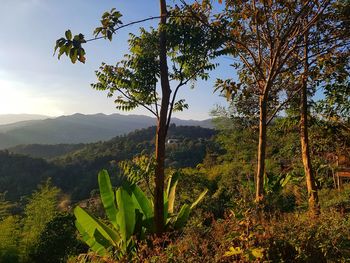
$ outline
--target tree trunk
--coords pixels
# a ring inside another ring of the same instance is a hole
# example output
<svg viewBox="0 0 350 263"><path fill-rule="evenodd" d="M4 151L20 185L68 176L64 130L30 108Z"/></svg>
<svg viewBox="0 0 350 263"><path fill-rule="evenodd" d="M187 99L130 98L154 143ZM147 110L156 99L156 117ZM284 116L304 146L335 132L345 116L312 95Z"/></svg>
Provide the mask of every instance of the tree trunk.
<svg viewBox="0 0 350 263"><path fill-rule="evenodd" d="M258 157L258 162L256 178L256 197L255 199L257 203L259 203L263 201L264 195L264 191L263 187L265 167L266 144L266 133L267 107L267 103L264 95L260 95L259 102L260 115L259 122L259 134Z"/></svg>
<svg viewBox="0 0 350 263"><path fill-rule="evenodd" d="M155 179L155 193L154 197L155 211L155 222L156 232L159 236L164 230L164 181L165 177L164 173L165 151L165 146L167 131L167 120L170 97L171 91L169 82L167 61L166 46L166 32L163 27L166 23L167 16L166 1L164 0L160 0L161 21L159 27L160 60L160 75L162 95L161 106L160 113L158 121L156 139L156 150L155 154L156 156Z"/></svg>
<svg viewBox="0 0 350 263"><path fill-rule="evenodd" d="M309 208L311 213L316 216L320 213L320 209L316 184L311 162L309 146L308 129L308 120L307 115L308 111L307 106L308 106L307 99L307 83L309 66L308 63L308 35L309 34L305 33L304 38L304 42L305 46L304 51L304 72L302 82L301 94L300 107L300 136L301 144L302 158L306 180L308 194L308 198Z"/></svg>

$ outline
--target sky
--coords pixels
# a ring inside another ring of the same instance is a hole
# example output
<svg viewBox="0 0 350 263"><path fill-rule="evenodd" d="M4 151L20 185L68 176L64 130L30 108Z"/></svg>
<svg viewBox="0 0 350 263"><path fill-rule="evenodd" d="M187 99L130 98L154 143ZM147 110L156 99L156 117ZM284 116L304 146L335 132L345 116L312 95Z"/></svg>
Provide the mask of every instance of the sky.
<svg viewBox="0 0 350 263"><path fill-rule="evenodd" d="M96 79L94 71L98 69L102 61L114 65L128 50L127 41L129 32L137 33L140 25L125 28L118 32L113 41L100 40L87 43L84 47L87 54L87 60L85 64L77 63L73 65L67 57L62 56L60 60L53 56L53 50L56 40L63 36L66 29L71 29L73 34L83 33L87 39L92 37L92 33L95 27L99 26L100 17L104 12L114 7L123 14L122 22L126 23L140 19L159 15L158 0L1 0L0 19L2 30L2 36L0 42L0 114L16 114L23 113L53 116L68 115L76 113L92 114L101 112L106 114L117 113L126 113L116 110L112 98L107 98L106 93L94 90L90 86ZM205 119L210 116L210 112L217 105L226 106L227 102L217 94L213 94L213 86L216 78L230 77L232 70L229 66L230 62L228 58L223 58L219 61L221 66L211 74L211 78L207 81L198 81L194 90L185 86L179 93L179 98L184 98L189 105L189 109L174 116L184 119ZM141 108L129 113L136 114L149 114ZM157 23L156 21L142 24L146 28ZM168 5L173 5L174 1L168 1Z"/></svg>

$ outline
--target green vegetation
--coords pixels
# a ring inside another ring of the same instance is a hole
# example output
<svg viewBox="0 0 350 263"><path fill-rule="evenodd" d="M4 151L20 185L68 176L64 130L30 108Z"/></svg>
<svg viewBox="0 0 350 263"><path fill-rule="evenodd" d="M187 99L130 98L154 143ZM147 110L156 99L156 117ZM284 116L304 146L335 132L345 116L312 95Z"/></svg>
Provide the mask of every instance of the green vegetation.
<svg viewBox="0 0 350 263"><path fill-rule="evenodd" d="M6 198L11 201L19 201L21 196L28 195L35 189L37 185L51 177L54 184L66 193L71 195L71 199L77 201L89 197L92 190L97 189L97 183L96 176L101 169L108 169L111 174L115 176L120 172L117 169L117 163L124 160L130 160L136 155L143 153L151 153L154 149L154 137L155 127L151 127L143 130L137 130L127 135L116 137L108 141L89 144L78 150L56 158L49 162L38 158L33 158L16 154L12 154L6 151L0 151L0 193L7 191ZM181 142L178 146L169 145L169 155L166 159L166 165L177 168L186 167L194 167L204 159L207 150L214 147L214 143L212 138L216 132L214 130L197 127L170 125L169 132L169 138L178 138Z"/></svg>
<svg viewBox="0 0 350 263"><path fill-rule="evenodd" d="M65 212L59 213L57 207L60 192L58 188L51 185L50 180L37 189L23 204L24 211L11 212L3 213L0 223L0 261L9 263L16 262L66 262L70 254L76 254L80 244L76 237L76 231L74 227L74 218ZM0 207L10 209L15 205L9 206L10 202L3 200L0 201ZM45 254L47 258L42 258ZM57 243L61 240L61 243Z"/></svg>
<svg viewBox="0 0 350 263"><path fill-rule="evenodd" d="M158 126L135 131L108 141L88 144L74 151L47 161L10 153L6 151L0 153L0 262L305 262L348 262L350 257L350 188L345 179L344 189L337 189L339 162L350 158L350 107L349 68L350 50L349 18L350 2L343 0L285 1L218 1L222 8L217 9L208 1L189 3L181 0L181 6L168 7L165 0L160 0L160 15L122 25L122 14L115 9L103 14L100 27L95 28L93 39L87 40L83 34L73 35L69 29L56 43L58 58L65 54L73 63L86 61L84 46L87 41L102 39L112 40L116 32L133 24L160 18L159 28L140 29L140 34L130 34L129 53L115 66L103 64L96 73L98 82L92 88L105 91L115 100L118 109L131 110L141 106L153 114ZM170 124L173 111L188 109L185 101L176 97L180 88L199 79L206 80L217 65L212 61L222 55L234 58L232 66L237 75L232 79L218 79L215 86L228 98L229 108L219 107L213 111L216 130ZM321 100L315 95L324 92Z"/></svg>
<svg viewBox="0 0 350 263"><path fill-rule="evenodd" d="M86 145L84 144L59 144L51 145L35 144L31 144L29 145L19 145L7 149L9 152L22 155L25 155L36 158L41 158L49 160L69 153L74 152L84 147Z"/></svg>
<svg viewBox="0 0 350 263"><path fill-rule="evenodd" d="M144 227L144 232L135 227L126 239L132 244L128 248L131 253L126 255L115 253L113 257L122 260L165 262L184 262L195 260L230 262L237 260L249 261L256 260L258 256L274 262L289 261L309 262L313 258L317 258L318 262L330 259L340 261L348 257L350 239L348 235L350 204L348 185L342 192L334 189L333 174L335 165L332 155L341 149L350 145L349 132L341 126L313 118L310 127L310 135L312 143L314 166L317 172L317 183L320 190L321 216L311 224L307 210L307 194L305 189L302 164L298 155L300 151L297 124L292 117L278 118L272 123L268 133L267 168L264 187L266 198L263 207L263 216L254 201L254 175L257 137L253 135L256 128L254 122L246 122L240 118L221 117L216 119L217 131L193 127L171 127L171 138L183 138L178 146L168 145L169 156L183 147L185 156L190 156L189 149L185 144L194 145L200 143L206 146L201 161L191 167L186 167L187 159L177 159L179 166L174 167L168 166L166 173L168 177L174 174L174 168L179 169L177 185L177 201L174 205L174 211L181 211L181 204L186 204L187 209L206 187L209 192L191 213L184 228L176 230L173 224L168 228L169 233L160 238L152 237L150 228ZM11 196L9 192L2 196L0 204L1 218L1 256L5 262L21 262L25 259L40 262L39 258L44 257L50 262L65 262L68 258L73 263L79 253L83 253L79 258L99 262L104 258L88 250L77 237L73 215L57 213L60 209L69 209L75 206L76 201L69 205L67 196L62 194L57 197L57 188L45 185L24 203L19 199L13 199L17 203L6 201ZM152 194L153 160L142 154L152 153L153 128L133 132L129 136L118 137L108 142L89 145L84 149L55 160L56 164L45 162L39 159L30 159L31 163L45 164L49 167L63 166L66 161L67 171L76 169L88 163L101 163L95 169L111 167L111 185L125 189L140 189L149 198ZM99 197L104 195L102 189L96 193L92 192L90 198L81 202L81 207L98 222L102 222L106 226L111 227L110 213L104 209L105 201ZM121 153L116 149L124 149L123 162L113 162L112 151L119 157ZM58 182L67 184L72 182L67 175ZM16 155L6 155L22 161L29 158ZM98 183L97 172L91 176L91 182ZM80 186L78 178L70 188ZM33 188L38 179L32 176ZM112 202L119 210L120 202ZM127 146L131 142L139 147ZM129 211L136 218L137 212ZM28 239L32 245L23 250L28 244ZM115 248L107 251L122 251ZM96 161L101 158L109 162ZM55 254L50 253L51 249L56 250ZM331 249L336 245L336 253ZM33 229L30 233L25 229ZM171 217L174 223L176 217ZM53 176L53 183L57 182ZM57 201L60 205L56 209Z"/></svg>
<svg viewBox="0 0 350 263"><path fill-rule="evenodd" d="M82 208L77 206L74 211L76 219L76 225L84 240L89 246L91 250L102 256L108 255L117 258L121 258L135 251L136 247L134 237L138 240L144 240L146 236L155 232L154 209L152 202L138 186L127 181L114 192L107 170L102 170L98 176L100 193L100 197L106 213L109 220L108 225L99 220ZM191 211L203 198L207 192L207 190L201 193L197 200L190 205L184 204L176 215L174 211L176 188L179 178L179 173L175 172L168 180L168 184L166 192L164 193L165 227L178 230L184 227L188 220Z"/></svg>

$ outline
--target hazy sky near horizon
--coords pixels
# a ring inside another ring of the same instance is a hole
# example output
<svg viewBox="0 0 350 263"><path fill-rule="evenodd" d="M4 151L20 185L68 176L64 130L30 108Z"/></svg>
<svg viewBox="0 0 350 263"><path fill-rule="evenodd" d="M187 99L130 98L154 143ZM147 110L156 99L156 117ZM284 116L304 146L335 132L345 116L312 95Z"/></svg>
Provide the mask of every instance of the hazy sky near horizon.
<svg viewBox="0 0 350 263"><path fill-rule="evenodd" d="M71 29L73 34L82 32L88 38L92 37L93 29L99 25L100 18L103 12L114 7L123 14L122 22L127 23L131 21L158 15L158 0L101 0L1 0L0 21L2 28L2 38L0 45L0 114L19 113L40 114L54 116L73 114L77 112L89 114L101 112L107 114L121 112L116 110L112 99L106 97L106 93L94 90L90 86L96 79L94 71L99 67L102 61L107 63L114 64L128 51L127 41L129 32L137 33L139 25L121 30L112 42L101 40L88 43L84 47L87 53L87 60L85 64L78 63L73 64L64 56L59 60L52 55L56 39L64 36L65 29ZM181 113L174 115L184 119L204 119L209 117L209 112L218 104L223 106L227 105L226 101L217 94L213 94L213 85L217 77L226 78L233 72L229 65L231 60L223 58L219 60L222 65L212 74L208 82L198 81L195 90L185 86L179 93L179 98L185 98L191 108ZM140 109L129 113L147 114L147 110ZM157 23L158 21L141 24L146 28ZM175 1L168 1L168 5L173 5Z"/></svg>

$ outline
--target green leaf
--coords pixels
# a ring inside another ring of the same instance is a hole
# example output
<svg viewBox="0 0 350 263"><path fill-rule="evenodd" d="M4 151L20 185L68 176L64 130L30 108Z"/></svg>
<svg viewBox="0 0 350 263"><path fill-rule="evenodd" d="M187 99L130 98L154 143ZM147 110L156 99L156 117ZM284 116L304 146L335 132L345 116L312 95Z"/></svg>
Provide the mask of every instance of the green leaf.
<svg viewBox="0 0 350 263"><path fill-rule="evenodd" d="M116 246L116 241L117 243L120 238L119 233L109 227L79 206L77 206L74 210L74 214L77 220L77 222L81 228L80 229L90 237L94 237L94 235L97 228L103 237L109 241L113 246Z"/></svg>
<svg viewBox="0 0 350 263"><path fill-rule="evenodd" d="M73 42L67 42L65 45L65 55L68 56L73 44L71 43Z"/></svg>
<svg viewBox="0 0 350 263"><path fill-rule="evenodd" d="M126 245L127 240L131 237L134 231L136 217L135 219L135 205L129 188L125 183L123 186L119 188L116 192L116 198L119 210L117 214L117 222L120 227L119 231L120 229L121 236L124 242L124 245Z"/></svg>
<svg viewBox="0 0 350 263"><path fill-rule="evenodd" d="M205 196L208 191L208 189L207 189L203 191L196 200L196 201L193 202L190 208L191 209L193 209L198 203L202 201L202 200Z"/></svg>
<svg viewBox="0 0 350 263"><path fill-rule="evenodd" d="M281 185L283 189L286 185L287 185L291 178L292 177L291 174L288 174L285 178L281 180Z"/></svg>
<svg viewBox="0 0 350 263"><path fill-rule="evenodd" d="M180 211L177 216L176 220L174 224L174 228L176 229L180 229L184 227L187 222L189 217L190 211L191 210L189 205L188 204L184 204L181 208Z"/></svg>
<svg viewBox="0 0 350 263"><path fill-rule="evenodd" d="M117 224L117 213L118 211L116 207L115 201L115 197L108 172L105 170L103 170L99 172L98 176L98 180L101 199L103 205L106 212L107 216L114 227L117 229L119 228Z"/></svg>
<svg viewBox="0 0 350 263"><path fill-rule="evenodd" d="M69 55L72 63L74 64L76 62L78 55L78 49L76 48L72 48L70 51Z"/></svg>
<svg viewBox="0 0 350 263"><path fill-rule="evenodd" d="M112 245L109 240L105 238L101 232L97 229L95 229L94 236L93 236L97 243L102 245L104 248L108 248L112 246Z"/></svg>
<svg viewBox="0 0 350 263"><path fill-rule="evenodd" d="M90 236L85 230L79 223L80 222L76 221L75 222L76 227L81 235L82 240L90 247L90 249L100 255L104 255L107 254L107 250L105 246L99 243L98 242L94 236Z"/></svg>
<svg viewBox="0 0 350 263"><path fill-rule="evenodd" d="M59 58L63 55L62 54L66 52L67 48L67 46L63 45L61 46L60 46L58 54L58 59L61 59Z"/></svg>
<svg viewBox="0 0 350 263"><path fill-rule="evenodd" d="M145 225L148 229L152 231L154 227L153 224L153 216L154 218L152 204L145 194L137 185L133 185L131 188L133 194L132 197L133 197L136 208L140 210L144 216Z"/></svg>
<svg viewBox="0 0 350 263"><path fill-rule="evenodd" d="M177 171L173 173L169 179L168 184L167 190L168 202L168 213L171 214L174 212L174 207L176 191L176 187L180 176L180 173Z"/></svg>
<svg viewBox="0 0 350 263"><path fill-rule="evenodd" d="M65 35L67 39L67 40L71 40L72 38L72 34L70 30L67 30L65 33Z"/></svg>
<svg viewBox="0 0 350 263"><path fill-rule="evenodd" d="M167 222L168 216L168 202L169 204L168 196L166 192L163 192L163 201L164 217L164 224L168 223Z"/></svg>
<svg viewBox="0 0 350 263"><path fill-rule="evenodd" d="M136 209L135 212L135 227L134 231L137 236L137 239L140 240L143 233L142 228L143 230L143 214L139 211L141 210Z"/></svg>
<svg viewBox="0 0 350 263"><path fill-rule="evenodd" d="M62 46L66 41L64 38L61 38L57 40L56 43L54 50L54 56L58 48Z"/></svg>

